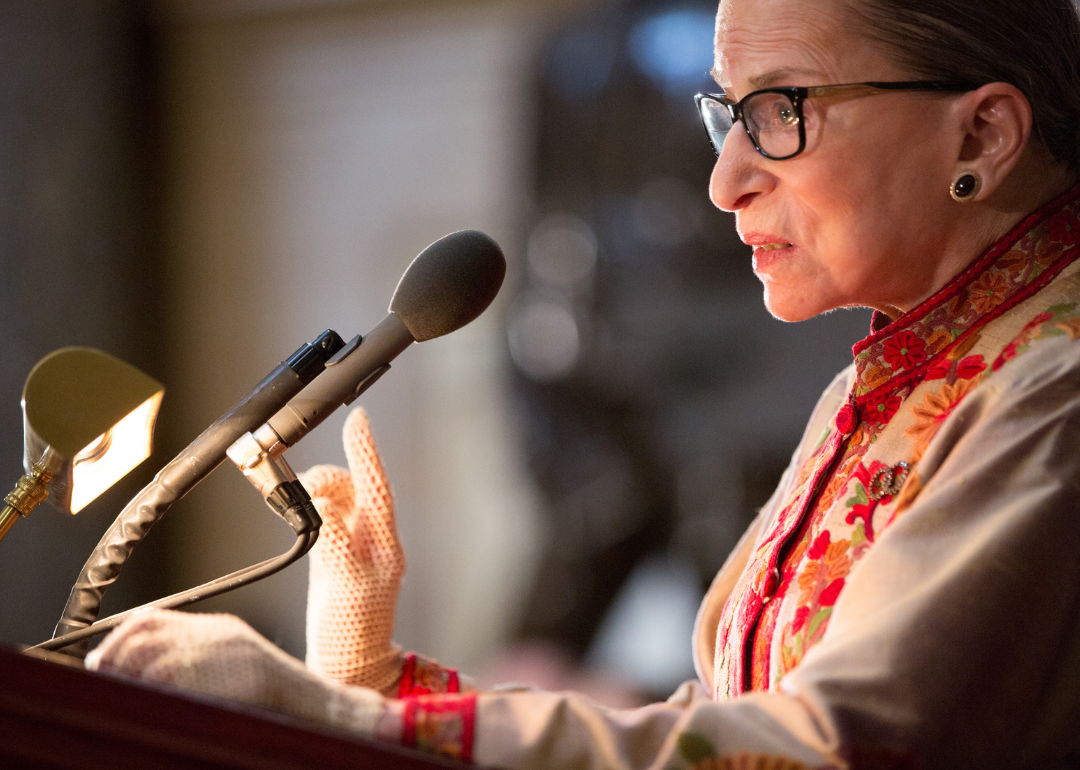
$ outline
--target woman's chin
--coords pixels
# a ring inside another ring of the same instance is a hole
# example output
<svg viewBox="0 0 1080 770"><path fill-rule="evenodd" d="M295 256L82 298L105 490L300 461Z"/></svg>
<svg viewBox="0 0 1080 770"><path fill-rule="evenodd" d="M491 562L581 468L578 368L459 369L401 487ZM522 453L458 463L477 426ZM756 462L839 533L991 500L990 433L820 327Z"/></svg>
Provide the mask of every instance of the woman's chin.
<svg viewBox="0 0 1080 770"><path fill-rule="evenodd" d="M764 303L769 313L779 320L792 323L808 320L816 316L833 309L833 306L823 306L803 290L774 286L767 279L764 283Z"/></svg>

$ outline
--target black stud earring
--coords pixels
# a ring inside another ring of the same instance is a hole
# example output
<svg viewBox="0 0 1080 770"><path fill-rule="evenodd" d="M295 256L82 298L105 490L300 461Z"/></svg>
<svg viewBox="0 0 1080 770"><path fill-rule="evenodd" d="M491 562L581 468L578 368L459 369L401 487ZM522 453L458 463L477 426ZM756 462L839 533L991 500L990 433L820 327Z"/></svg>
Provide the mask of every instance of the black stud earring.
<svg viewBox="0 0 1080 770"><path fill-rule="evenodd" d="M976 173L972 172L966 172L953 183L950 189L951 197L958 202L969 202L980 192L982 185L981 177Z"/></svg>

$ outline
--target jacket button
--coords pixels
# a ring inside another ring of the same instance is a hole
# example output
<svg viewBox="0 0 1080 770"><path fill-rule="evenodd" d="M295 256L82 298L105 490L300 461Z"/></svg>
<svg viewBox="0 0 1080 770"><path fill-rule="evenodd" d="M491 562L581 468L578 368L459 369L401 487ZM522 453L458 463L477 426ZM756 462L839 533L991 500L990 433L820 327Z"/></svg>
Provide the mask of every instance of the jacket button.
<svg viewBox="0 0 1080 770"><path fill-rule="evenodd" d="M849 403L844 405L839 411L834 420L834 424L839 433L845 438L850 437L854 432L859 422L857 410Z"/></svg>

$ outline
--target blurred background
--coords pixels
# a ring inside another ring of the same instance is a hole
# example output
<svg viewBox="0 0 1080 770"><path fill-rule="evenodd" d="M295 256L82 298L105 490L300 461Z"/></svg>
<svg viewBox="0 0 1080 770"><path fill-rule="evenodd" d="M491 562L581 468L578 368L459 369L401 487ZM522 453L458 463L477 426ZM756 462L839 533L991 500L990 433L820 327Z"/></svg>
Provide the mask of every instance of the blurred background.
<svg viewBox="0 0 1080 770"><path fill-rule="evenodd" d="M816 398L868 328L867 312L842 312L794 326L770 319L731 218L709 205L706 187L714 158L692 107L693 93L708 89L714 3L703 0L7 0L0 8L0 329L0 468L12 486L21 473L21 387L34 362L55 348L76 344L100 347L143 369L167 385L152 459L75 518L42 506L0 543L0 642L28 644L50 637L79 569L110 520L154 472L299 346L331 327L347 339L380 321L400 274L415 254L448 231L484 229L504 246L511 270L499 301L482 318L458 333L414 347L363 399L393 483L408 566L396 627L400 643L493 682L511 679L583 689L616 706L662 697L692 672L689 635L703 591L785 468ZM131 558L104 606L112 612L194 585L286 550L293 536L234 468L224 466L170 511ZM237 613L286 650L302 658L307 560L267 580L197 607ZM343 409L287 455L296 470L321 462L342 463Z"/></svg>

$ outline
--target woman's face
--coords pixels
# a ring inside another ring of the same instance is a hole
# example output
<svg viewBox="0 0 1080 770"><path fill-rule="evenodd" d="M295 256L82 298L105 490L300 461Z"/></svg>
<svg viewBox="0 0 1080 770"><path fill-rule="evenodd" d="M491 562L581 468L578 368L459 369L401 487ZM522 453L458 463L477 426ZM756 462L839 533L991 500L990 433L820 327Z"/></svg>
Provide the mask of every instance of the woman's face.
<svg viewBox="0 0 1080 770"><path fill-rule="evenodd" d="M947 193L964 142L948 96L915 92L896 92L869 96L812 98L803 103L808 145L801 155L786 161L772 161L757 153L740 122L729 134L710 181L711 198L719 208L735 212L741 239L754 247L753 269L764 285L766 305L776 317L789 321L803 320L841 306L871 306L895 316L939 289L941 253L953 234L957 205ZM760 88L916 79L887 60L878 47L856 34L834 0L722 0L717 23L715 73L723 90L737 100Z"/></svg>

